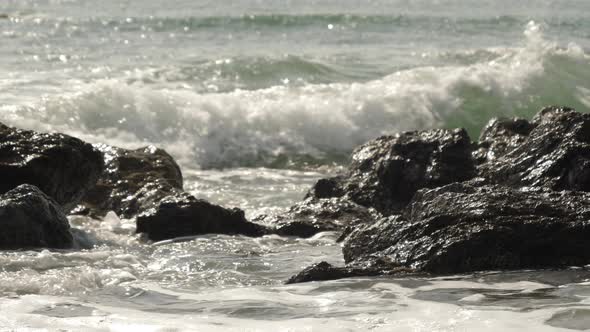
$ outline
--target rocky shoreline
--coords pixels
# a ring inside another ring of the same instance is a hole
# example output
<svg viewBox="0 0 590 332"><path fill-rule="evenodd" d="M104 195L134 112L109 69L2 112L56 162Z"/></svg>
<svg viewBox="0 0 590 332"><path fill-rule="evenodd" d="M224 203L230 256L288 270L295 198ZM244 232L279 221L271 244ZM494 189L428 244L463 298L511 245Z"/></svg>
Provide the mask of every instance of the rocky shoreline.
<svg viewBox="0 0 590 332"><path fill-rule="evenodd" d="M242 209L217 206L183 191L183 177L179 166L166 151L151 146L135 150L128 150L101 144L92 145L64 134L47 134L13 128L0 124L0 173L4 177L0 189L0 220L4 230L0 236L0 250L36 249L76 249L83 247L75 241L78 230L71 229L66 215L84 215L100 219L112 210L121 217L136 220L137 231L153 242L209 233L252 236L274 235L308 237L323 231L339 231L345 266L337 267L324 262L311 266L289 279L289 283L363 276L422 274L436 275L491 270L558 268L590 264L590 178L590 116L566 107L545 107L530 121L523 119L492 119L483 130L477 142L473 142L464 129L439 129L407 132L377 138L355 149L346 173L317 182L302 201L276 216L262 216L248 222Z"/></svg>

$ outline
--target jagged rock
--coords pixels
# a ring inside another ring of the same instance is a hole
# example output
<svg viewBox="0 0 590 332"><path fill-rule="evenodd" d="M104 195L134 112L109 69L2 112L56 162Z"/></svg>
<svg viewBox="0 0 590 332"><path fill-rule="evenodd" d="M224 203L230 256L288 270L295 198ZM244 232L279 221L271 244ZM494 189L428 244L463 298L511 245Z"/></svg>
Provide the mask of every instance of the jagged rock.
<svg viewBox="0 0 590 332"><path fill-rule="evenodd" d="M0 193L4 193L22 184L31 184L36 186L62 206L65 211L72 210L89 188L95 184L103 169L102 155L90 145L78 139L62 134L39 133L31 131L17 129L0 124L0 173L2 177L0 184Z"/></svg>
<svg viewBox="0 0 590 332"><path fill-rule="evenodd" d="M483 130L478 143L470 145L461 130L414 132L379 138L355 150L349 173L318 182L307 196L316 198L343 197L362 205L374 207L389 216L371 224L358 225L345 240L343 250L346 267L334 267L324 262L309 268L293 278L289 282L333 279L350 276L389 274L401 267L436 274L458 273L476 271L539 268L557 268L590 264L590 192L590 150L590 116L565 107L546 107L529 122L523 119L493 120ZM479 164L475 175L473 159Z"/></svg>
<svg viewBox="0 0 590 332"><path fill-rule="evenodd" d="M236 234L250 236L262 236L268 232L264 226L249 222L245 219L243 211L237 208L227 209L196 198L186 193L178 191L174 194L163 198L153 207L137 216L137 233L146 233L150 240L159 241L177 237L206 234L210 233L231 235Z"/></svg>
<svg viewBox="0 0 590 332"><path fill-rule="evenodd" d="M343 198L315 199L309 198L296 204L283 213L276 216L264 216L258 220L275 227L275 233L284 236L310 237L320 232L327 231L342 231L351 226L368 223L372 223L380 217L379 213L372 209L366 208Z"/></svg>
<svg viewBox="0 0 590 332"><path fill-rule="evenodd" d="M368 142L354 151L348 173L334 178L320 180L308 194L308 197L325 198L343 196L362 206L371 207L384 214L394 214L404 208L418 189L435 187L472 178L475 174L475 164L471 155L472 151L471 142L466 131L462 129L448 130L433 130L406 132L392 136L384 136Z"/></svg>
<svg viewBox="0 0 590 332"><path fill-rule="evenodd" d="M0 196L0 225L1 229L0 236L0 249L19 249L42 248L70 248L74 245L68 220L56 202L34 186L26 184L17 187Z"/></svg>
<svg viewBox="0 0 590 332"><path fill-rule="evenodd" d="M477 149L473 153L474 157L479 164L494 160L502 156L520 146L528 136L535 126L525 119L516 118L508 119L500 119L496 118L489 121L487 125L483 128L479 138Z"/></svg>
<svg viewBox="0 0 590 332"><path fill-rule="evenodd" d="M549 188L555 190L571 190L590 191L590 115L576 112L571 108L547 107L538 113L533 119L532 124L533 128L520 144L502 156L480 166L479 171L480 176L486 179L489 183L506 185L514 187L533 186Z"/></svg>
<svg viewBox="0 0 590 332"><path fill-rule="evenodd" d="M376 224L354 231L345 243L343 250L345 261L352 265L380 257L386 257L399 265L439 274L456 273L485 270L564 267L574 265L585 265L590 263L590 212L590 194L564 191L558 192L543 188L527 188L515 189L506 187L465 183L456 183L439 188L419 191L402 215L385 218Z"/></svg>
<svg viewBox="0 0 590 332"><path fill-rule="evenodd" d="M81 205L77 209L76 213L102 217L112 210L121 217L130 218L158 204L160 200L181 190L183 185L183 178L179 167L172 157L164 150L151 146L133 150L128 150L97 143L96 148L103 153L106 166L95 187L86 194Z"/></svg>
<svg viewBox="0 0 590 332"><path fill-rule="evenodd" d="M137 233L146 233L147 237L154 241L211 233L226 234L239 234L251 236L258 236L266 233L265 227L246 221L243 211L236 209L229 210L196 198L182 190L183 180L180 168L171 156L163 150L150 146L134 150L129 150L101 144L96 146L104 155L106 167L97 184L84 198L82 203L77 209L75 213L101 217L112 211L122 218L136 218Z"/></svg>

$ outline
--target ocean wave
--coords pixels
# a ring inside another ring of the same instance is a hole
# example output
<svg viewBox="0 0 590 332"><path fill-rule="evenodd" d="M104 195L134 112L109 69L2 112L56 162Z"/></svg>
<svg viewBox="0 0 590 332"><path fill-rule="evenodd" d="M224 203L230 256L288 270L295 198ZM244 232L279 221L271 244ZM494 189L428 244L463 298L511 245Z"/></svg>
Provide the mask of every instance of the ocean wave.
<svg viewBox="0 0 590 332"><path fill-rule="evenodd" d="M379 135L405 130L421 129L442 126L467 128L474 138L488 119L494 116L520 116L529 117L545 104L567 104L585 112L590 106L590 60L581 48L573 44L564 49L544 39L539 25L532 22L526 26L524 47L497 49L484 52L485 58L495 53L495 57L474 63L414 68L400 71L376 80L352 83L308 84L297 86L280 85L258 90L237 90L220 93L200 93L190 89L154 88L139 82L131 83L119 79L99 80L83 85L74 93L46 97L35 106L3 106L4 121L18 126L47 131L63 131L93 142L102 142L129 147L152 144L167 148L182 164L207 168L250 166L299 167L303 165L339 162L356 146Z"/></svg>
<svg viewBox="0 0 590 332"><path fill-rule="evenodd" d="M311 13L285 14L276 13L272 14L258 13L251 14L222 16L198 16L170 17L160 16L112 17L108 18L94 17L54 17L43 15L14 16L13 19L30 20L41 24L45 22L53 24L57 21L62 24L81 24L111 27L117 27L122 31L168 31L188 28L192 30L217 29L230 30L237 29L298 28L325 26L354 28L379 27L394 28L423 26L430 27L454 27L462 25L466 27L495 27L515 28L527 23L527 17L507 15L488 17L453 17L429 15L385 14L333 14ZM577 26L590 23L587 19L576 19L578 20L564 22L560 21L550 22L552 24L571 26Z"/></svg>
<svg viewBox="0 0 590 332"><path fill-rule="evenodd" d="M318 59L312 59L290 55L276 57L266 56L242 56L222 58L210 61L186 61L180 64L136 70L128 72L126 83L131 84L138 82L145 84L167 85L176 84L180 86L188 86L200 93L213 92L229 92L237 89L248 90L257 90L279 85L301 86L307 84L317 84L335 82L367 81L384 74L371 68L365 68L357 66L350 66L327 63Z"/></svg>

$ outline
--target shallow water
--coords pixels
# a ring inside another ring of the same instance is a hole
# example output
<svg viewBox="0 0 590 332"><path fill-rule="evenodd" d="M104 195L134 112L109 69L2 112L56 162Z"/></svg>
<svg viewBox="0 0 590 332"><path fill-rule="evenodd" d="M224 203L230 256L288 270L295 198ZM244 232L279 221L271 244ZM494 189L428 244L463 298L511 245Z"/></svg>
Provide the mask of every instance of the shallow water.
<svg viewBox="0 0 590 332"><path fill-rule="evenodd" d="M545 104L566 104L586 112L590 106L590 3L586 1L532 0L519 1L431 0L356 1L352 0L241 0L221 3L203 0L106 0L99 2L87 0L4 0L0 6L0 52L0 121L23 128L65 132L91 142L103 142L131 148L152 144L166 148L182 165L186 191L224 206L240 206L249 218L265 213L277 213L300 199L317 179L340 172L354 146L383 134L435 127L466 127L474 140L490 116L530 116ZM101 221L71 217L72 225L85 231L94 248L86 251L0 252L0 330L139 331L363 331L590 330L588 271L580 268L563 271L524 271L430 278L385 279L381 278L353 279L285 286L282 282L307 265L323 260L340 265L343 259L334 233L303 240L271 236L258 239L210 235L185 242L145 244L134 233L134 222L111 215Z"/></svg>

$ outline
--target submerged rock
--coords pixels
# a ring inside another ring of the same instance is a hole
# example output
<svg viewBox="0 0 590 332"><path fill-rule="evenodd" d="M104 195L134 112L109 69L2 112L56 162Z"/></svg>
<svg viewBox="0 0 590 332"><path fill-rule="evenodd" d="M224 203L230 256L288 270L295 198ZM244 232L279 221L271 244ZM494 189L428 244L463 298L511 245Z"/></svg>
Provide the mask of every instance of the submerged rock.
<svg viewBox="0 0 590 332"><path fill-rule="evenodd" d="M393 136L383 136L367 143L354 150L348 173L338 177L320 180L308 194L308 197L322 198L337 197L345 197L365 207L371 207L384 214L397 213L406 206L416 191L422 188L430 188L470 179L475 176L475 163L471 156L472 150L470 139L466 131L462 129L450 130L438 130L406 132Z"/></svg>
<svg viewBox="0 0 590 332"><path fill-rule="evenodd" d="M36 187L26 184L17 187L0 196L0 249L60 248L72 248L73 240L68 220L57 203Z"/></svg>
<svg viewBox="0 0 590 332"><path fill-rule="evenodd" d="M361 224L372 223L380 217L379 213L372 209L369 209L343 198L339 198L317 199L309 198L294 205L283 213L276 216L264 216L258 220L275 227L274 232L279 235L286 236L310 237L320 232L329 231L343 231L348 227L352 227Z"/></svg>
<svg viewBox="0 0 590 332"><path fill-rule="evenodd" d="M82 204L77 208L77 213L88 214L101 217L112 211L124 218L130 218L158 204L161 199L182 190L183 180L180 168L174 160L166 151L150 146L134 150L128 150L101 144L95 146L103 153L106 166L96 185L84 196Z"/></svg>
<svg viewBox="0 0 590 332"><path fill-rule="evenodd" d="M31 184L36 186L62 206L65 211L71 210L80 200L87 190L94 186L103 169L103 162L102 155L90 145L78 139L62 134L51 134L17 129L0 124L0 173L2 177L0 184L0 193L4 193L22 184Z"/></svg>
<svg viewBox="0 0 590 332"><path fill-rule="evenodd" d="M486 179L489 183L506 185L514 187L532 186L549 188L555 190L567 190L590 191L590 115L576 112L572 109L563 107L547 107L538 113L533 119L532 124L533 128L528 135L522 137L514 147L502 156L480 166L479 171L480 176Z"/></svg>
<svg viewBox="0 0 590 332"><path fill-rule="evenodd" d="M198 199L186 193L178 192L173 195L165 197L153 207L137 216L137 232L146 234L150 240L159 241L178 237L211 233L218 234L236 234L250 236L260 236L266 234L268 230L263 226L249 222L245 219L243 210L238 209L226 209L203 200Z"/></svg>
<svg viewBox="0 0 590 332"><path fill-rule="evenodd" d="M344 278L380 276L389 275L387 276L417 275L415 270L407 268L382 260L375 260L362 265L338 267L330 264L324 261L313 265L306 268L286 281L286 284L300 283L314 281L320 281L335 280Z"/></svg>
<svg viewBox="0 0 590 332"><path fill-rule="evenodd" d="M378 257L386 257L400 265L439 274L456 273L485 270L497 270L539 268L550 268L585 265L590 263L590 242L586 240L590 235L590 194L564 191L558 192L543 188L529 188L515 189L499 186L475 186L469 183L456 183L439 188L420 191L402 215L383 219L376 224L354 231L345 243L343 250L345 261L354 264Z"/></svg>

